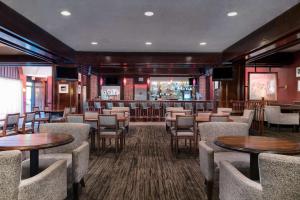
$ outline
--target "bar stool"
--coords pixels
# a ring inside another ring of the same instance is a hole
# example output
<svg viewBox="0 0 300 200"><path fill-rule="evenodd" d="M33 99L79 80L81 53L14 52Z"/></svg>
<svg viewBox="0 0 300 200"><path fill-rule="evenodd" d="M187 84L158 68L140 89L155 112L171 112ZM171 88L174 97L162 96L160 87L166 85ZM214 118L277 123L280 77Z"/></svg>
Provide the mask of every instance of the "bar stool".
<svg viewBox="0 0 300 200"><path fill-rule="evenodd" d="M174 107L182 107L181 102L176 102L175 104L174 102Z"/></svg>
<svg viewBox="0 0 300 200"><path fill-rule="evenodd" d="M199 102L197 103L196 104L196 111L200 111L198 110L204 111L205 109L204 103L203 102Z"/></svg>
<svg viewBox="0 0 300 200"><path fill-rule="evenodd" d="M131 114L133 111L134 114L132 114L134 115L130 114L130 116L134 116L135 120L139 115L139 108L136 104L135 102L131 102L129 105L130 109Z"/></svg>
<svg viewBox="0 0 300 200"><path fill-rule="evenodd" d="M107 109L111 110L113 106L113 103L111 102L106 102L106 109Z"/></svg>
<svg viewBox="0 0 300 200"><path fill-rule="evenodd" d="M99 102L94 102L94 110L98 112L99 113L101 113L101 108L102 110L101 103Z"/></svg>
<svg viewBox="0 0 300 200"><path fill-rule="evenodd" d="M191 110L191 114L195 113L194 112L194 109L193 104L189 102L190 103L185 103L185 105L184 105L186 110Z"/></svg>
<svg viewBox="0 0 300 200"><path fill-rule="evenodd" d="M167 107L170 107L170 102L163 102L162 107L163 107L163 111L161 112L163 112L162 114L165 118L166 112Z"/></svg>
<svg viewBox="0 0 300 200"><path fill-rule="evenodd" d="M118 107L125 107L124 102L118 102Z"/></svg>
<svg viewBox="0 0 300 200"><path fill-rule="evenodd" d="M160 122L161 116L161 106L159 102L153 102L152 107L152 121L154 117L157 117L158 117L158 118ZM155 116L155 112L157 114L159 114Z"/></svg>
<svg viewBox="0 0 300 200"><path fill-rule="evenodd" d="M146 113L146 119L148 122L149 116L149 109L152 107L148 106L147 102L142 102L141 105L141 110L140 117L144 118Z"/></svg>

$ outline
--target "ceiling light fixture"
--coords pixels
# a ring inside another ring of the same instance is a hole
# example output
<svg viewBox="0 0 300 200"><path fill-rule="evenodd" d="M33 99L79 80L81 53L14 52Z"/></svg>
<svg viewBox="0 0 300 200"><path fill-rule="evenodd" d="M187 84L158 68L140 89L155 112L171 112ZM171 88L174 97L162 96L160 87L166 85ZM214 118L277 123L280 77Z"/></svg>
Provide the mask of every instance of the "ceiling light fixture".
<svg viewBox="0 0 300 200"><path fill-rule="evenodd" d="M70 16L71 14L71 12L67 10L64 10L60 12L61 15L66 16Z"/></svg>
<svg viewBox="0 0 300 200"><path fill-rule="evenodd" d="M146 11L145 13L144 11L144 15L149 17L154 15L155 14L151 11Z"/></svg>
<svg viewBox="0 0 300 200"><path fill-rule="evenodd" d="M207 45L207 43L205 42L200 42L200 45L203 46Z"/></svg>
<svg viewBox="0 0 300 200"><path fill-rule="evenodd" d="M98 45L98 42L92 41L94 42L91 42L92 45Z"/></svg>
<svg viewBox="0 0 300 200"><path fill-rule="evenodd" d="M145 42L145 45L149 46L152 45L152 42Z"/></svg>
<svg viewBox="0 0 300 200"><path fill-rule="evenodd" d="M227 15L229 17L233 17L238 15L239 14L235 11L231 11L233 12L228 12Z"/></svg>

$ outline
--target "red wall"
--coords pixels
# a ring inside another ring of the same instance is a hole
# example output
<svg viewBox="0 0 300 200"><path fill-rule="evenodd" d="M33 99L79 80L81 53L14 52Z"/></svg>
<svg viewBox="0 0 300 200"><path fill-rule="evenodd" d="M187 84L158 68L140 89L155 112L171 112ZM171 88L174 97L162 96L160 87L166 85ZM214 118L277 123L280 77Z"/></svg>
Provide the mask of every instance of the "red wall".
<svg viewBox="0 0 300 200"><path fill-rule="evenodd" d="M300 67L300 53L298 53L295 60L293 64L287 66L279 67L271 67L273 68L265 67L258 67L256 68L256 72L277 72L278 74L278 102L281 103L294 103L292 102L296 100L299 101L300 99L300 92L297 91L297 82L300 78L296 78L296 67ZM251 66L247 67L246 66L245 75L245 99L248 99L248 73L251 72L255 72L255 68Z"/></svg>

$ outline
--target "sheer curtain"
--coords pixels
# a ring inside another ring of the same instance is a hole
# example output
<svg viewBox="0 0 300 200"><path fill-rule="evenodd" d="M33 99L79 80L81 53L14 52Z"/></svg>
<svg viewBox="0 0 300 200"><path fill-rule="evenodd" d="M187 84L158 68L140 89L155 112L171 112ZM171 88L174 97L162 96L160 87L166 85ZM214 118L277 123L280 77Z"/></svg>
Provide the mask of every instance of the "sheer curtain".
<svg viewBox="0 0 300 200"><path fill-rule="evenodd" d="M3 78L0 78L0 90L1 94L0 101L0 119L1 119L5 118L6 114L11 113L21 113L22 111L22 82L19 80Z"/></svg>

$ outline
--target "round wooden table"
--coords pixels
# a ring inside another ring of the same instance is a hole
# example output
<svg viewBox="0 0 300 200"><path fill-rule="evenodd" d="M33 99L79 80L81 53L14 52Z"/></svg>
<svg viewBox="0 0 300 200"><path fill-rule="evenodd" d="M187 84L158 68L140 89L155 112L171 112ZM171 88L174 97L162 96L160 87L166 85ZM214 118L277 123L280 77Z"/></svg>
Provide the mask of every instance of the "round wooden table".
<svg viewBox="0 0 300 200"><path fill-rule="evenodd" d="M30 175L31 177L39 173L39 149L43 149L55 147L63 145L70 143L74 140L73 136L72 136L68 134L57 134L39 133L35 133L33 134L21 134L12 136L0 137L0 151L11 150L31 151L30 152Z"/></svg>
<svg viewBox="0 0 300 200"><path fill-rule="evenodd" d="M222 136L215 139L215 144L223 148L243 152L250 153L250 178L254 180L258 180L259 176L258 157L259 153L267 152L270 153L282 154L291 155L300 154L300 142L295 141L286 139L270 137L256 136Z"/></svg>

